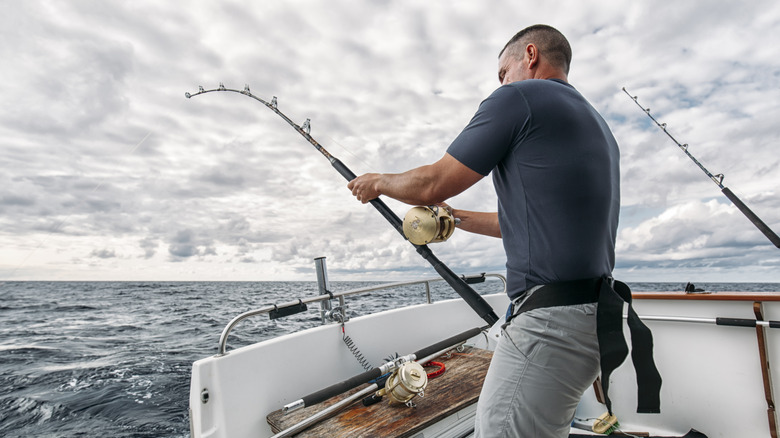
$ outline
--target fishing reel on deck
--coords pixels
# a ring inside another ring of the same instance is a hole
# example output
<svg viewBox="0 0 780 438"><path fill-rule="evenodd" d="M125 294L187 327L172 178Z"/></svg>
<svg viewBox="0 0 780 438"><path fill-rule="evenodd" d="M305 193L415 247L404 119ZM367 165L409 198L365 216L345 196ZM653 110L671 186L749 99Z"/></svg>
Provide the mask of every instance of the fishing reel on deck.
<svg viewBox="0 0 780 438"><path fill-rule="evenodd" d="M447 208L436 206L416 206L409 210L404 218L403 225L403 233L410 242L416 245L424 245L430 243L442 242L447 240L452 235L459 220L454 218L451 213Z"/></svg>
<svg viewBox="0 0 780 438"><path fill-rule="evenodd" d="M389 398L390 404L396 403L405 404L410 407L414 406L411 400L418 395L423 398L428 381L427 373L419 363L413 361L404 363L395 370L386 381L384 388L377 391L376 396L380 398L386 394Z"/></svg>

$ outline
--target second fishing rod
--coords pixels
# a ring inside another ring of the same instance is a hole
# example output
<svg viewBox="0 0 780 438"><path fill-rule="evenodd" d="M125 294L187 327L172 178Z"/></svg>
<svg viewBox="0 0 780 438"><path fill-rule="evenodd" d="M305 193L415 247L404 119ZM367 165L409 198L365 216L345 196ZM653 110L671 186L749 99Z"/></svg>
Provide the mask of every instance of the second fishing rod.
<svg viewBox="0 0 780 438"><path fill-rule="evenodd" d="M650 113L650 109L643 106L639 103L637 96L632 96L624 86L622 91L633 100L655 124L659 128L717 185L725 196L759 229L776 247L780 248L780 237L765 223L738 197L727 187L723 185L724 175L720 174L713 175L706 167L693 156L689 150L688 144L681 144L667 129L667 123L661 123Z"/></svg>

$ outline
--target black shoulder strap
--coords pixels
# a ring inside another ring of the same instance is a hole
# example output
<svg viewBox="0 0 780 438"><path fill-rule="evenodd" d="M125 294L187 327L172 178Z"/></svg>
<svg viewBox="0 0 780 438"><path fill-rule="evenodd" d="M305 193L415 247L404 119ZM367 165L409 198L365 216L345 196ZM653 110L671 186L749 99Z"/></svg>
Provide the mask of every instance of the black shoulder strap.
<svg viewBox="0 0 780 438"><path fill-rule="evenodd" d="M662 381L653 359L653 341L651 332L634 311L630 288L624 283L605 277L602 281L599 293L598 309L597 313L598 337L601 359L601 382L608 411L612 415L611 402L608 395L609 379L611 374L625 359L628 353L628 348L623 333L622 317L624 304L628 303L628 324L631 333L632 349L632 360L636 371L638 392L638 413L660 413L660 389Z"/></svg>

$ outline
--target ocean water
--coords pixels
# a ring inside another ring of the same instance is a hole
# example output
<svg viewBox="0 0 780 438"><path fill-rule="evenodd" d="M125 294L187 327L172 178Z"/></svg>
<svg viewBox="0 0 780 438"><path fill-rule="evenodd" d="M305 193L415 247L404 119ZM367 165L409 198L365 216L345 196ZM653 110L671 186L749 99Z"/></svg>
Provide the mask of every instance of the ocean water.
<svg viewBox="0 0 780 438"><path fill-rule="evenodd" d="M0 285L0 437L189 437L188 403L189 377L192 361L216 354L220 332L232 318L245 311L316 295L316 282L7 282ZM286 333L319 325L318 305L311 305L308 312L273 321L261 316L240 323L230 335L229 350ZM400 303L421 303L425 300L423 285L347 298L350 317L384 310ZM780 284L702 284L695 285L709 290L780 291ZM685 285L658 283L630 283L634 291L681 290ZM434 300L458 297L444 283L437 283L431 292ZM330 282L334 292L367 286L376 283ZM490 281L474 288L482 293L498 290L501 283Z"/></svg>

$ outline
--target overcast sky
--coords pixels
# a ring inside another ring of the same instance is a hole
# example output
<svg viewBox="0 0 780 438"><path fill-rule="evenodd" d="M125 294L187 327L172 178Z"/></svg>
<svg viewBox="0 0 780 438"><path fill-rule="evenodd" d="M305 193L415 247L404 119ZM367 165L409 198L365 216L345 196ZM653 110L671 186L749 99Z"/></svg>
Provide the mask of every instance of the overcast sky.
<svg viewBox="0 0 780 438"><path fill-rule="evenodd" d="M620 89L626 86L713 174L724 173L726 184L773 229L780 231L780 3L774 1L489 1L266 1L256 2L198 1L194 2L0 1L0 143L0 280L315 280L312 258L327 256L331 280L418 278L436 274L372 207L354 201L339 173L284 121L257 102L235 93L211 93L186 100L185 93L219 86L244 89L266 100L278 95L279 108L298 124L310 117L313 137L355 172L397 172L438 160L482 102L497 86L497 53L514 33L530 24L545 23L559 28L570 39L574 54L570 82L605 116L621 146L622 203L615 276L630 281L780 281L780 252L721 194L719 189ZM458 273L502 272L505 260L500 240L457 231L449 241L430 246L442 260ZM495 211L497 201L489 177L449 202L457 208ZM401 218L410 206L387 200Z"/></svg>

